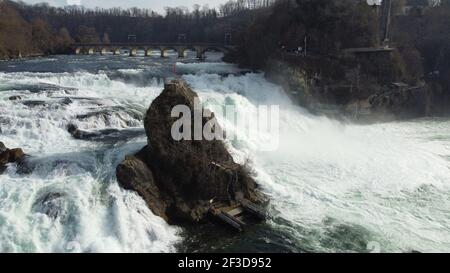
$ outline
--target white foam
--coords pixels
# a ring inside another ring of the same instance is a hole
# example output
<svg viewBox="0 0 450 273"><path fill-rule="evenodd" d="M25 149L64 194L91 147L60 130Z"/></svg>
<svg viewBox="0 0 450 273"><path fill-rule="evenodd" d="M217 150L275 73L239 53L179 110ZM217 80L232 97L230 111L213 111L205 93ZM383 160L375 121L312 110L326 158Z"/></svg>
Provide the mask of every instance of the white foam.
<svg viewBox="0 0 450 273"><path fill-rule="evenodd" d="M237 66L232 64L221 62L209 62L187 63L177 62L176 67L177 71L183 73L188 73L205 76L209 73L216 74L220 74L225 75L223 74L240 73L248 70L238 68Z"/></svg>
<svg viewBox="0 0 450 273"><path fill-rule="evenodd" d="M288 221L295 227L296 235L300 243L304 235L301 230L313 230L325 236L326 228L325 219L332 218L341 223L361 226L368 230L374 240L380 240L382 251L404 251L410 249L425 251L448 251L450 247L450 220L441 209L450 206L450 201L447 197L450 191L450 138L439 140L429 138L436 135L449 135L449 121L429 123L429 121L399 122L365 126L361 125L345 124L322 117L313 116L290 103L277 86L269 83L258 74L250 74L243 76L232 76L223 78L216 75L184 76L190 85L199 92L205 104L213 110L220 108L227 103L235 106L241 116L255 118L252 122L257 122L254 107L259 104L276 104L281 106L280 148L273 152L258 152L268 136L262 135L245 141L229 143L235 157L241 161L250 157L258 174L258 179L272 199L274 217ZM245 128L232 128L229 122L219 115L219 120L230 130L240 132ZM316 249L324 251L337 251L334 249Z"/></svg>
<svg viewBox="0 0 450 273"><path fill-rule="evenodd" d="M7 174L0 176L0 252L167 252L174 251L174 244L179 240L178 229L167 225L161 218L154 216L137 194L120 189L115 178L115 166L128 154L134 153L145 145L145 139L139 138L132 140L123 146L113 147L104 146L100 143L81 141L73 139L67 131L67 124L75 123L83 129L93 129L142 127L142 121L121 109L133 110L142 116L152 101L161 91L161 86L138 87L109 79L105 74L78 73L47 73L0 73L0 81L3 86L25 85L29 86L45 83L76 89L62 88L58 90L34 93L26 91L0 91L0 115L10 122L2 124L2 140L8 147L21 147L32 156L31 161L37 164L36 169L30 175L21 175L14 173L15 166L9 166ZM36 209L36 201L49 193L63 194L60 216L55 219ZM76 121L75 116L105 109L113 109L120 107L118 111L106 118L94 116L81 121ZM31 107L23 105L22 101L34 100L45 101L48 105ZM73 102L65 106L58 102L64 97L72 97ZM22 100L12 101L8 100L9 96L18 94L22 95Z"/></svg>

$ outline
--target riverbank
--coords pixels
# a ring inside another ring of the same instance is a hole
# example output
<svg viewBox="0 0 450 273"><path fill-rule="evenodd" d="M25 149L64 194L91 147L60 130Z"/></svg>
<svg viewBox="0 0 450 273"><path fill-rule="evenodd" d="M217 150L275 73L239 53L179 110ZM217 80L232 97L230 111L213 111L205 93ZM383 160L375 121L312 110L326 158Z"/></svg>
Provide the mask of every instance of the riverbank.
<svg viewBox="0 0 450 273"><path fill-rule="evenodd" d="M16 55L0 56L0 61L4 61L19 60L23 59L34 58L46 57L53 56L50 54L38 53L34 53L24 54L20 53Z"/></svg>

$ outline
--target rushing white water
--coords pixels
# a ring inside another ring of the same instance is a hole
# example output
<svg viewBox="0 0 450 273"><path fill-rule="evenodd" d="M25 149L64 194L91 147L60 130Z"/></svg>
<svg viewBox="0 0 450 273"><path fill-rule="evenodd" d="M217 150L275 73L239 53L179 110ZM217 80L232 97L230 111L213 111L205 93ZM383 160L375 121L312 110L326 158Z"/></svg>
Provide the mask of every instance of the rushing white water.
<svg viewBox="0 0 450 273"><path fill-rule="evenodd" d="M138 138L128 143L120 142L108 146L74 139L67 131L67 125L78 115L105 109L124 107L142 114L161 90L161 86L152 86L145 88L139 88L116 81L111 81L104 73L94 74L80 72L75 74L31 73L0 74L1 89L5 90L23 86L37 86L44 83L58 85L77 89L58 89L54 91L31 93L26 90L0 92L0 102L1 116L4 121L1 126L2 134L0 139L10 147L22 147L38 165L31 175L16 174L13 165L8 169L8 173L0 177L0 251L15 252L59 252L72 251L95 252L165 252L174 250L173 245L178 239L177 229L169 226L161 219L150 212L141 198L135 194L121 190L115 180L114 168L126 154L131 154L145 145L145 137ZM104 118L95 116L76 122L80 128L91 129L142 127L140 120L123 111L119 111ZM56 222L42 212L42 204L35 203L50 193L56 193L63 196L56 205L60 212ZM13 94L23 96L23 101L43 101L47 104L30 107L19 102L7 100ZM60 104L61 97L73 97L73 102L67 105Z"/></svg>
<svg viewBox="0 0 450 273"><path fill-rule="evenodd" d="M228 64L178 64L179 69L191 74L182 76L199 94L205 105L218 114L219 121L230 131L238 133L245 128L237 128L220 114L225 105L234 105L239 115L256 120L256 107L260 104L276 104L281 106L280 121L280 148L273 152L261 152L261 147L268 138L277 136L260 134L247 139L227 142L229 148L237 161L250 160L263 191L271 197L271 212L273 219L268 222L272 234L264 239L268 245L281 233L293 251L359 251L363 250L398 251L450 251L450 161L450 122L446 120L423 120L370 125L358 125L344 123L313 115L291 104L281 88L266 81L262 74L254 74L219 76L231 68ZM85 72L63 73L0 73L0 140L10 147L23 147L35 167L31 173L16 173L17 166L11 165L0 178L0 252L68 252L72 251L95 252L161 252L176 251L175 246L182 238L179 229L168 225L149 211L142 199L135 194L120 189L115 178L115 168L125 155L134 153L146 144L145 135L135 135L108 142L76 140L67 131L67 126L74 123L82 130L127 129L142 130L142 116L152 101L161 91L162 85L155 80L145 84L111 79L106 72L94 73ZM133 69L125 68L119 72L128 76L145 75L145 68ZM38 92L30 92L30 86L57 85ZM8 97L20 95L22 100L10 101ZM58 197L43 203L48 195ZM66 97L72 98L71 103L62 103ZM89 115L104 111L109 114ZM56 211L52 214L47 206Z"/></svg>
<svg viewBox="0 0 450 273"><path fill-rule="evenodd" d="M274 152L258 152L266 136L258 136L243 143L232 143L237 158L251 158L258 175L258 180L272 199L274 220L272 224L282 230L289 233L300 243L309 239L313 251L342 251L351 250L332 242L340 228L353 227L367 233L363 247L370 251L448 251L450 247L450 162L450 121L427 120L370 125L345 124L322 117L313 116L290 104L280 88L266 82L260 74L247 74L246 76L221 78L215 75L185 76L186 80L208 101L212 102L211 108L231 103L237 107L239 115L252 118L256 124L255 106L259 104L281 104L280 148ZM350 237L335 239L347 241L359 239ZM244 89L247 97L238 95ZM320 240L332 241L321 245ZM287 220L290 224L279 224Z"/></svg>

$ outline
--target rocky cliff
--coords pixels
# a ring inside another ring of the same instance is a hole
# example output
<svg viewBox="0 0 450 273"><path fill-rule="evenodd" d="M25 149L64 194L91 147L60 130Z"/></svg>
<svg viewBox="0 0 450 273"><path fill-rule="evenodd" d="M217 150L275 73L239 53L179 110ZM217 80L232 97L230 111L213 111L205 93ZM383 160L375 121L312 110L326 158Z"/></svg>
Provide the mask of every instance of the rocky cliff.
<svg viewBox="0 0 450 273"><path fill-rule="evenodd" d="M284 88L293 101L315 113L332 115L338 117L343 116L368 121L384 121L422 117L428 115L432 106L432 93L428 85L422 83L412 86L402 82L384 81L378 81L359 72L343 67L335 60L327 64L324 59L304 58L298 57L291 61L276 59L271 59L265 69L267 78ZM333 79L330 75L338 75L337 79Z"/></svg>
<svg viewBox="0 0 450 273"><path fill-rule="evenodd" d="M127 157L117 168L117 177L120 185L126 189L134 190L143 197L149 207L155 214L164 218L170 223L177 223L196 222L202 220L206 215L213 200L222 200L237 201L244 198L257 203L260 197L257 192L257 184L251 177L246 167L236 164L221 140L174 140L171 133L172 126L178 119L171 116L172 108L178 105L186 105L191 111L192 133L194 129L194 100L198 98L196 93L191 90L184 82L176 80L166 84L160 96L154 100L149 109L144 120L146 132L148 139L148 145L135 155ZM203 118L201 122L203 127L214 118L213 114L210 118ZM214 130L221 130L221 128L214 128Z"/></svg>

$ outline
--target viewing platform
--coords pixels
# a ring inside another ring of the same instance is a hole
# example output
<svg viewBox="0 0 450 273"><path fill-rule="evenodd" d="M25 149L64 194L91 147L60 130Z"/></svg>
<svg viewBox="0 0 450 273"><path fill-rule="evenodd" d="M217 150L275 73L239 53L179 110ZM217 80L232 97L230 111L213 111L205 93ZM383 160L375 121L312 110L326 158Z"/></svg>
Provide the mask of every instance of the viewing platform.
<svg viewBox="0 0 450 273"><path fill-rule="evenodd" d="M356 54L369 54L386 53L390 53L394 51L396 49L389 47L366 47L364 48L351 48L344 50L345 53Z"/></svg>
<svg viewBox="0 0 450 273"><path fill-rule="evenodd" d="M225 225L230 227L237 231L242 232L245 228L251 222L265 221L268 217L264 209L258 205L245 199L239 202L234 202L230 204L226 202L218 201L213 203L210 210L210 214L218 220Z"/></svg>

